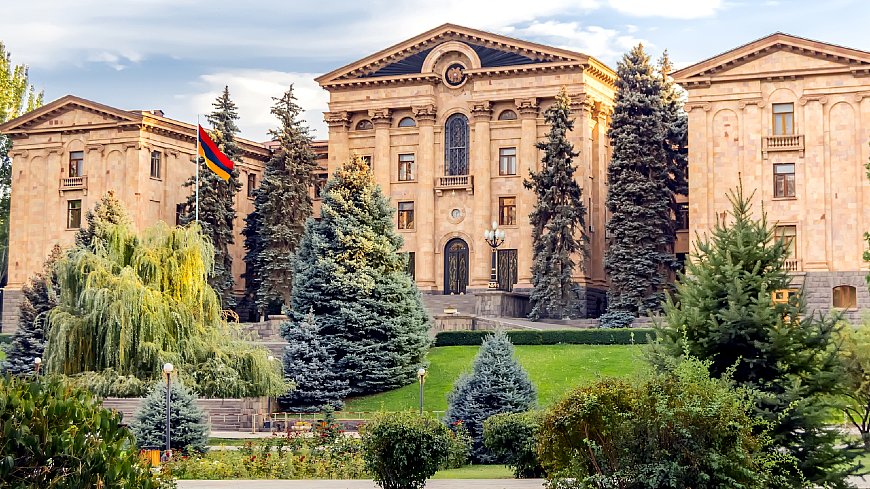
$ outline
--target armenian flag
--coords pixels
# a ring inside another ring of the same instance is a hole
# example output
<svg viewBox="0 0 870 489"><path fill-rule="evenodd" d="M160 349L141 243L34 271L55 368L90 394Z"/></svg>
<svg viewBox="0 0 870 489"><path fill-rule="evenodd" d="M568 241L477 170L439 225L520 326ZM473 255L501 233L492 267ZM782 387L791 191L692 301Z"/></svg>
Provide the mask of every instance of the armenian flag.
<svg viewBox="0 0 870 489"><path fill-rule="evenodd" d="M204 158L207 165L210 169L225 181L229 180L233 167L234 163L220 151L200 124L198 129L199 147L199 156Z"/></svg>

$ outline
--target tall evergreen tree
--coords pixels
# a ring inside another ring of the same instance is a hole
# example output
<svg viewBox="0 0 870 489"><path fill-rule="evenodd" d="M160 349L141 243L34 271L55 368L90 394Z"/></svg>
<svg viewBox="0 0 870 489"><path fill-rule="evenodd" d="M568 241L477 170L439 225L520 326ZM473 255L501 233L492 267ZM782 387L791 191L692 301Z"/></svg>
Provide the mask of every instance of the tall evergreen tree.
<svg viewBox="0 0 870 489"><path fill-rule="evenodd" d="M696 250L687 266L687 273L678 280L674 299L669 298L664 306L665 322L657 327L661 343L652 346L651 361L661 364L667 356L679 357L685 354L711 360L710 373L718 378L729 373L736 384L760 391L756 414L772 424L773 449L791 452L799 461L799 468L806 478L818 486L845 488L850 456L847 451L835 447L839 431L827 427L830 414L839 408L836 400L843 392L845 376L840 358L837 318L808 314L803 293L791 297L788 302L774 302L773 292L789 288L791 279L784 267L788 254L787 242L774 239L774 231L763 212L759 221L752 218L750 198L745 198L741 187L729 195L732 205L730 223L718 221L709 238L700 238L694 245Z"/></svg>
<svg viewBox="0 0 870 489"><path fill-rule="evenodd" d="M556 103L546 110L545 117L551 129L547 134L548 141L536 144L537 148L545 151L541 172L530 172L531 180L524 180L525 188L534 190L537 197L537 204L530 216L532 227L533 251L532 282L534 289L530 298L534 306L529 317L535 321L542 316L559 318L576 317L582 313L578 286L572 277L576 264L573 256L579 254L582 260L588 256L588 250L585 245L588 240L585 234L585 210L582 197L582 189L574 177L575 167L571 160L578 155L566 138L567 132L573 129L574 123L570 116L570 101L564 86L556 98Z"/></svg>
<svg viewBox="0 0 870 489"><path fill-rule="evenodd" d="M208 450L210 427L206 422L206 415L197 403L197 396L189 390L176 378L170 385L170 449L186 452L187 448L203 453ZM140 448L147 446L154 446L165 449L166 422L166 381L157 381L135 412L130 428L136 439L136 445Z"/></svg>
<svg viewBox="0 0 870 489"><path fill-rule="evenodd" d="M18 325L17 329L13 334L11 344L2 346L7 358L2 364L2 372L17 375L32 373L34 367L33 360L37 357L44 357L45 346L47 339L47 329L49 314L57 306L59 291L58 281L55 266L58 260L62 257L63 253L59 245L55 244L44 264L43 270L30 278L29 282L22 287L23 299L20 305Z"/></svg>
<svg viewBox="0 0 870 489"><path fill-rule="evenodd" d="M474 463L495 463L496 459L484 445L483 434L485 420L496 414L512 412L524 412L537 407L537 391L527 372L514 356L514 346L504 331L498 330L495 334L486 336L471 366L471 372L463 373L455 383L447 397L448 407L443 420L449 425L461 421L468 430L472 440L471 456Z"/></svg>
<svg viewBox="0 0 870 489"><path fill-rule="evenodd" d="M239 173L236 167L232 170L229 181L225 181L209 169L203 159L200 163L199 174L199 223L205 235L210 238L215 249L214 270L210 272L208 281L221 300L222 308L227 309L234 307L235 303L233 288L235 283L232 271L232 258L227 247L234 243L233 227L236 216L234 205L235 196L243 186L238 181ZM210 136L219 149L232 161L237 164L241 161L242 151L235 139L240 130L235 121L239 119L236 106L230 98L227 86L224 91L213 103L214 111L206 116L212 127ZM185 213L181 219L182 224L188 224L196 219L196 175L192 175L184 185L193 189L185 204Z"/></svg>
<svg viewBox="0 0 870 489"><path fill-rule="evenodd" d="M336 370L342 379L348 381L353 394L384 391L408 384L415 380L417 369L427 366L424 356L431 342L428 334L429 320L416 285L406 271L407 255L399 252L403 244L403 238L395 232L393 218L395 210L374 180L371 170L361 156L354 154L327 183L322 195L321 220L308 219L294 261L290 319L299 323L312 308L329 353L333 356ZM289 326L286 322L281 329L282 336L289 339Z"/></svg>
<svg viewBox="0 0 870 489"><path fill-rule="evenodd" d="M666 132L663 114L662 80L650 64L641 44L637 45L618 64L617 92L612 122L607 134L614 152L608 166L608 192L606 203L611 215L606 227L612 236L610 246L605 255L605 270L610 275L611 284L608 294L608 310L601 320L603 326L612 327L626 326L636 316L660 310L664 290L668 283L671 271L677 269L678 264L673 254L675 235L671 204L674 195L669 183L668 155L665 151Z"/></svg>
<svg viewBox="0 0 870 489"><path fill-rule="evenodd" d="M674 209L676 203L674 199L676 195L688 196L688 116L682 108L681 90L669 75L674 67L666 49L658 62L659 74L661 81L662 105L662 122L664 130L664 141L663 146L667 167L667 177L666 182L671 193L671 202ZM676 220L678 215L672 214Z"/></svg>
<svg viewBox="0 0 870 489"><path fill-rule="evenodd" d="M348 382L340 379L335 372L334 361L324 345L325 339L321 337L320 329L316 324L312 311L303 322L287 324L285 336L289 344L284 348L283 361L285 379L295 384L295 389L277 399L283 409L295 412L319 412L324 404L328 404L337 410L343 409L343 400L349 393Z"/></svg>
<svg viewBox="0 0 870 489"><path fill-rule="evenodd" d="M104 245L108 237L108 225L121 225L130 230L133 230L133 223L123 203L115 197L114 191L110 190L86 213L86 227L80 228L75 235L76 246L92 249L95 239L101 241Z"/></svg>
<svg viewBox="0 0 870 489"><path fill-rule="evenodd" d="M273 139L280 142L280 146L267 163L260 186L255 190L254 210L246 219L246 226L242 233L245 237L246 285L248 295L253 297L260 310L265 310L276 301L286 305L290 303L290 294L292 283L292 255L303 234L305 221L313 212L312 200L308 192L313 182L312 172L317 168L316 156L310 148L311 137L303 120L298 120L303 109L296 103L292 85L280 99L275 97L271 113L277 117L280 123L280 129L270 131Z"/></svg>

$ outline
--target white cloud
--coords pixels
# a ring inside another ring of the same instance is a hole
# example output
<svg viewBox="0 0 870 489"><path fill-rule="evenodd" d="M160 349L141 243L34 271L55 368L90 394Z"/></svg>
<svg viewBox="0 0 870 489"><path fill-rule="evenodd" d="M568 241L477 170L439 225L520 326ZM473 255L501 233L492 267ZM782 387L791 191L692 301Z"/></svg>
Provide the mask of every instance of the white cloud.
<svg viewBox="0 0 870 489"><path fill-rule="evenodd" d="M639 29L637 26L629 24L630 25L626 25L627 29L629 33L634 33L638 31Z"/></svg>
<svg viewBox="0 0 870 489"><path fill-rule="evenodd" d="M619 11L631 15L642 17L654 16L685 19L711 16L723 7L721 0L609 0L610 6Z"/></svg>
<svg viewBox="0 0 870 489"><path fill-rule="evenodd" d="M544 38L549 42L559 45L564 48L590 55L602 60L616 60L626 51L641 42L646 46L652 46L650 42L627 35L620 35L620 31L594 26L582 27L576 22L565 23L556 21L548 21L540 23L534 23L526 28L516 31L520 34Z"/></svg>

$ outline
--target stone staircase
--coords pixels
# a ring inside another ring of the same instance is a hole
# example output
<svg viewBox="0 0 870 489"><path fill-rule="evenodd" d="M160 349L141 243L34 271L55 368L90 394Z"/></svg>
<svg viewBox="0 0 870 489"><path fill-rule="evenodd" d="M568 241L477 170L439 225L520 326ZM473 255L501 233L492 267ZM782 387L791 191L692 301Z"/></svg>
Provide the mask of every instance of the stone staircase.
<svg viewBox="0 0 870 489"><path fill-rule="evenodd" d="M263 419L260 415L268 410L267 405L252 407L251 402L264 402L260 400L219 399L198 399L198 405L206 413L206 421L210 422L212 431L251 431L252 424L255 420L253 414L257 414L256 419L258 427L262 425ZM121 412L125 423L131 423L135 412L142 402L142 398L105 398L103 402L103 407ZM276 404L273 399L272 409L277 410Z"/></svg>

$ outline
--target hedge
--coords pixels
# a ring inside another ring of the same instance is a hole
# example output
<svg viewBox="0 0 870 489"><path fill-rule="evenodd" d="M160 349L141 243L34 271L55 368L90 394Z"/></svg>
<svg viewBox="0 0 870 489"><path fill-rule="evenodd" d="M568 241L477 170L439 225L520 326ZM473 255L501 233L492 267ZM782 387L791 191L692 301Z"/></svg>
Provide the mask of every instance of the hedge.
<svg viewBox="0 0 870 489"><path fill-rule="evenodd" d="M12 342L12 334L0 334L0 344L4 343L9 344Z"/></svg>
<svg viewBox="0 0 870 489"><path fill-rule="evenodd" d="M609 345L648 344L648 337L655 338L654 330L647 328L631 328L629 329L587 329L553 330L538 331L534 330L512 330L506 331L514 345L543 345L566 344ZM435 347L448 346L477 346L481 345L483 337L493 332L489 331L445 331L437 334L435 340Z"/></svg>

